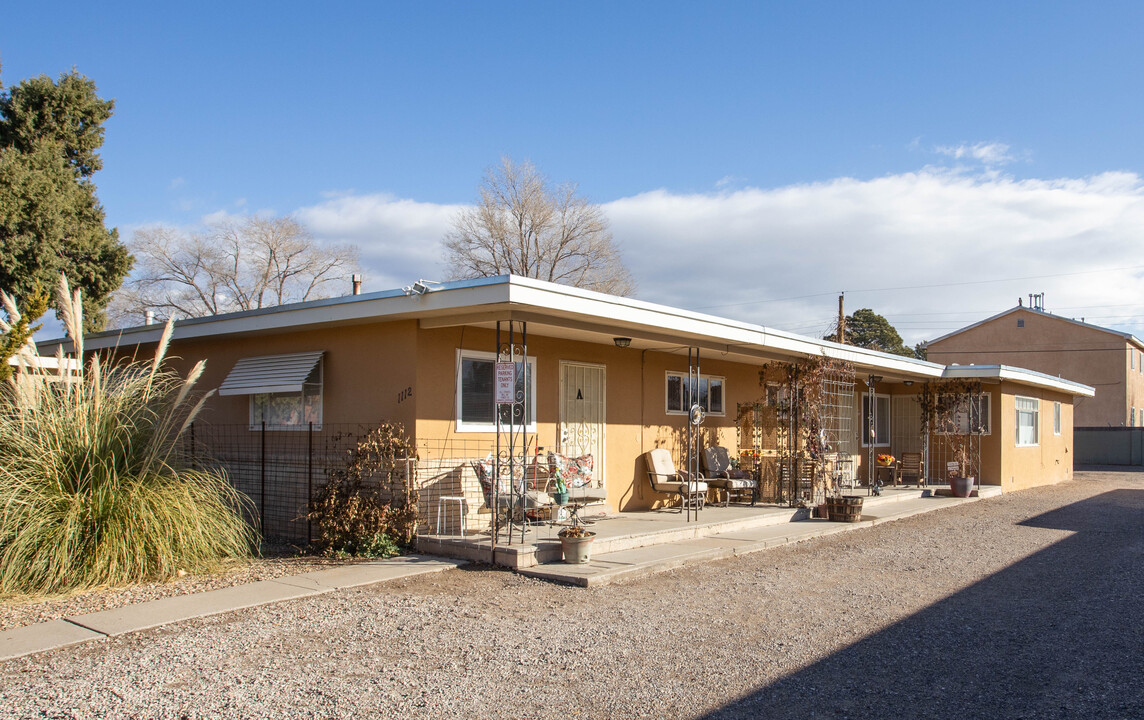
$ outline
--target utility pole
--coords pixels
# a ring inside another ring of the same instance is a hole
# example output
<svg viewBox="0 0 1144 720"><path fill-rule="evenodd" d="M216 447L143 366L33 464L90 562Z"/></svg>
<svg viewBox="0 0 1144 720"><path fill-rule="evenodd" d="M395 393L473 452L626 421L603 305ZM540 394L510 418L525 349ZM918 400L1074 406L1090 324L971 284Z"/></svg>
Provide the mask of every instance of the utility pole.
<svg viewBox="0 0 1144 720"><path fill-rule="evenodd" d="M837 342L840 344L845 344L845 325L844 302L844 292L839 295L838 304Z"/></svg>

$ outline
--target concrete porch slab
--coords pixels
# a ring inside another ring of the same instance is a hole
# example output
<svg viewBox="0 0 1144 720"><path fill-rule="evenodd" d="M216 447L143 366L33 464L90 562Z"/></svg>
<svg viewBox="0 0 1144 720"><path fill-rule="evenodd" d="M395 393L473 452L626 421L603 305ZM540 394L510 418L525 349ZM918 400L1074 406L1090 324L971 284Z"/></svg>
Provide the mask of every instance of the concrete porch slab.
<svg viewBox="0 0 1144 720"><path fill-rule="evenodd" d="M690 564L747 554L828 535L868 528L878 524L975 501L977 497L966 499L937 496L922 497L920 492L909 497L869 498L875 502L864 503L862 520L856 523L839 523L822 520L813 520L743 527L698 538L647 545L633 549L598 553L593 550L590 563L575 565L553 562L516 570L522 575L585 587L601 585L666 571ZM999 491L985 496L1000 495Z"/></svg>

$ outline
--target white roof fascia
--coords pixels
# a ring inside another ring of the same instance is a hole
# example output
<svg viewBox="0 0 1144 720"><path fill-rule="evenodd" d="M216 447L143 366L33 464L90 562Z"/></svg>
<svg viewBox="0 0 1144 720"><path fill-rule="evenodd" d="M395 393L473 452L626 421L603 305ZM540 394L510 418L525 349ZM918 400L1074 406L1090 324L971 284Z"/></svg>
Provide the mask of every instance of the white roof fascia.
<svg viewBox="0 0 1144 720"><path fill-rule="evenodd" d="M1020 384L1048 389L1082 397L1094 397L1095 389L1091 386L1038 372L1004 365L951 365L946 368L942 378L949 379L994 379L1010 381Z"/></svg>
<svg viewBox="0 0 1144 720"><path fill-rule="evenodd" d="M420 294L407 295L399 289L354 296L348 296L221 315L176 321L172 339L181 340L231 334L289 329L334 322L364 322L402 315L414 317L425 310L461 308L507 301L502 277L460 282L457 287ZM93 334L85 337L85 350L109 349L120 346L159 342L165 325L155 324ZM72 349L70 338L59 338L36 343L42 348L53 348L61 343L68 352Z"/></svg>
<svg viewBox="0 0 1144 720"><path fill-rule="evenodd" d="M416 318L431 312L439 313L500 304L512 304L595 319L603 319L622 326L653 328L679 334L681 344L694 337L725 345L797 355L829 357L869 368L923 379L942 377L944 365L853 346L841 345L747 323L666 306L518 276L499 276L472 280L444 283L423 294L407 294L400 290L341 297L176 322L172 339L181 340L222 335L294 329L329 323L347 323L377 321L401 317ZM86 349L95 350L159 341L164 326L152 325L94 334L85 338ZM67 338L38 343L44 350L62 344L66 350L72 347Z"/></svg>
<svg viewBox="0 0 1144 720"><path fill-rule="evenodd" d="M921 377L941 378L943 365L868 349L817 340L756 325L666 306L597 293L576 288L513 276L512 302L531 306L554 309L622 323L669 330L684 336L688 335L716 341L722 344L774 350L793 354L818 355Z"/></svg>

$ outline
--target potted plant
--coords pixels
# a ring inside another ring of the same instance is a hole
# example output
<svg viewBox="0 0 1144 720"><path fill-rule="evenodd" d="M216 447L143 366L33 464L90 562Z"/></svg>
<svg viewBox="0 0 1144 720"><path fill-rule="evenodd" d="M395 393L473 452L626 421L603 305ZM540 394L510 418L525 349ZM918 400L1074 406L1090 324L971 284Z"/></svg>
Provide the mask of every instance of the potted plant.
<svg viewBox="0 0 1144 720"><path fill-rule="evenodd" d="M574 564L581 564L589 562L591 545L596 533L586 530L582 525L573 525L563 529L558 533L561 543L565 563Z"/></svg>
<svg viewBox="0 0 1144 720"><path fill-rule="evenodd" d="M948 472L948 479L951 492L955 497L966 498L970 497L973 491L975 478L966 474L969 467L969 443L967 435L958 434L951 436L950 447L954 463L951 463ZM952 467L956 462L956 468Z"/></svg>
<svg viewBox="0 0 1144 720"><path fill-rule="evenodd" d="M553 489L549 493L554 503L558 505L566 505L569 499L569 495L565 481L564 481L561 473L558 469L554 474L552 483Z"/></svg>

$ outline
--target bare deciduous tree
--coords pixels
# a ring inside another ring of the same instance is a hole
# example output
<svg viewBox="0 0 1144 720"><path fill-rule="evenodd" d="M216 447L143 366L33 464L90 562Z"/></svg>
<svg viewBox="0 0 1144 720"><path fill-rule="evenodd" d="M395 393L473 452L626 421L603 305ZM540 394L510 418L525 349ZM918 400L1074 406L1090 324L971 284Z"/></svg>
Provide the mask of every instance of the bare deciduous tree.
<svg viewBox="0 0 1144 720"><path fill-rule="evenodd" d="M502 157L500 166L487 171L480 188L480 202L474 207L461 211L454 220L452 230L445 237L448 270L452 280L493 276L510 273L617 295L630 295L634 290L634 281L622 261L602 211L579 195L573 183L550 188L547 179L528 161L516 165L509 157Z"/></svg>
<svg viewBox="0 0 1144 720"><path fill-rule="evenodd" d="M323 246L316 243L306 228L291 217L264 218L250 217L238 222L223 222L203 232L186 232L161 225L136 230L129 246L136 259L136 272L114 298L109 311L117 325L137 324L148 309L165 316L198 317L329 297L334 282L349 290L349 276L358 270L357 248L350 246Z"/></svg>

